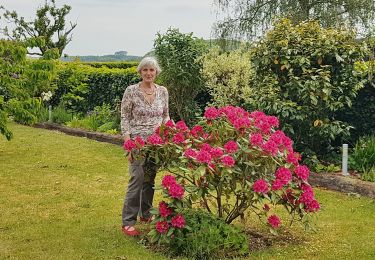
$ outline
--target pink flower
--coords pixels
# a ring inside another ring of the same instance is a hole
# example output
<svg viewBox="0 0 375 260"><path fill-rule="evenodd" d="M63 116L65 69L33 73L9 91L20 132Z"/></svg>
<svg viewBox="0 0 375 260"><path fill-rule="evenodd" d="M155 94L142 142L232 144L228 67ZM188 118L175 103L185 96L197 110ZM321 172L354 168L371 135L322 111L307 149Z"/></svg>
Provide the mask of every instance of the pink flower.
<svg viewBox="0 0 375 260"><path fill-rule="evenodd" d="M212 148L210 152L211 156L214 158L221 158L219 157L223 156L224 153L222 149L218 147L214 147L216 148Z"/></svg>
<svg viewBox="0 0 375 260"><path fill-rule="evenodd" d="M210 153L204 150L200 150L197 155L196 158L196 160L200 163L210 163L212 158Z"/></svg>
<svg viewBox="0 0 375 260"><path fill-rule="evenodd" d="M169 208L167 203L163 201L159 203L159 212L160 216L165 218L171 215L173 211Z"/></svg>
<svg viewBox="0 0 375 260"><path fill-rule="evenodd" d="M164 188L169 189L170 186L174 184L176 184L176 180L174 176L170 175L165 175L162 180L162 185Z"/></svg>
<svg viewBox="0 0 375 260"><path fill-rule="evenodd" d="M187 126L184 121L178 121L175 126L177 126L175 127L181 131L185 131L189 130Z"/></svg>
<svg viewBox="0 0 375 260"><path fill-rule="evenodd" d="M262 145L263 151L264 149L267 153L268 152L274 156L276 155L279 149L278 148L278 144L276 143L272 140L268 140L265 144Z"/></svg>
<svg viewBox="0 0 375 260"><path fill-rule="evenodd" d="M201 146L201 150L205 151L210 153L212 148L208 143L203 143Z"/></svg>
<svg viewBox="0 0 375 260"><path fill-rule="evenodd" d="M235 163L235 161L233 157L229 155L224 156L221 160L221 162L224 166L229 167L233 167Z"/></svg>
<svg viewBox="0 0 375 260"><path fill-rule="evenodd" d="M190 132L192 136L193 135L194 137L198 137L199 134L203 132L203 127L199 125L195 125L191 130Z"/></svg>
<svg viewBox="0 0 375 260"><path fill-rule="evenodd" d="M281 224L281 222L278 216L274 215L270 215L272 216L268 217L268 223L274 228L278 228Z"/></svg>
<svg viewBox="0 0 375 260"><path fill-rule="evenodd" d="M259 133L255 133L250 135L250 143L254 146L261 146L263 143L263 136Z"/></svg>
<svg viewBox="0 0 375 260"><path fill-rule="evenodd" d="M277 180L278 178L282 183L284 185L288 184L292 179L292 174L289 169L284 167L281 167L277 169L275 175Z"/></svg>
<svg viewBox="0 0 375 260"><path fill-rule="evenodd" d="M141 148L142 147L146 144L145 143L143 139L139 136L136 136L134 140L135 140L136 145Z"/></svg>
<svg viewBox="0 0 375 260"><path fill-rule="evenodd" d="M300 165L296 167L294 171L297 176L302 180L306 181L308 179L309 175L309 170L307 166L303 165Z"/></svg>
<svg viewBox="0 0 375 260"><path fill-rule="evenodd" d="M279 121L277 117L273 116L267 116L267 120L269 125L277 128L278 126L279 128Z"/></svg>
<svg viewBox="0 0 375 260"><path fill-rule="evenodd" d="M236 118L232 124L234 125L232 126L238 130L243 128L247 128L250 127L251 123L249 118L247 117L244 117L240 118Z"/></svg>
<svg viewBox="0 0 375 260"><path fill-rule="evenodd" d="M320 205L317 200L313 199L312 200L306 203L305 206L305 211L308 212L315 212L319 210L320 209Z"/></svg>
<svg viewBox="0 0 375 260"><path fill-rule="evenodd" d="M301 160L301 155L299 153L295 152L289 152L287 155L286 161L291 164L295 165L296 166L298 165L298 161Z"/></svg>
<svg viewBox="0 0 375 260"><path fill-rule="evenodd" d="M188 158L192 158L196 157L197 153L196 151L191 148L188 148L186 151L185 149L184 156Z"/></svg>
<svg viewBox="0 0 375 260"><path fill-rule="evenodd" d="M210 107L206 108L206 109L204 113L204 117L210 120L216 119L220 114L218 110L214 107Z"/></svg>
<svg viewBox="0 0 375 260"><path fill-rule="evenodd" d="M130 152L134 149L136 148L136 143L132 140L131 139L127 140L125 143L124 141L123 147L126 151Z"/></svg>
<svg viewBox="0 0 375 260"><path fill-rule="evenodd" d="M180 214L179 214L175 216L171 219L171 224L173 227L180 228L184 228L185 226L185 221L184 217Z"/></svg>
<svg viewBox="0 0 375 260"><path fill-rule="evenodd" d="M175 123L171 120L168 120L165 124L166 126L170 128L174 128L175 127Z"/></svg>
<svg viewBox="0 0 375 260"><path fill-rule="evenodd" d="M161 234L167 233L168 229L169 229L169 225L167 221L158 221L155 226L156 230Z"/></svg>
<svg viewBox="0 0 375 260"><path fill-rule="evenodd" d="M182 199L184 194L184 188L180 185L176 183L169 186L169 195L173 198L178 199Z"/></svg>
<svg viewBox="0 0 375 260"><path fill-rule="evenodd" d="M236 142L232 140L228 141L224 146L224 149L229 153L233 153L237 151L238 150L238 146Z"/></svg>
<svg viewBox="0 0 375 260"><path fill-rule="evenodd" d="M184 142L185 141L185 137L183 133L180 132L173 136L172 140L175 144L179 144Z"/></svg>
<svg viewBox="0 0 375 260"><path fill-rule="evenodd" d="M147 138L147 142L153 145L160 145L164 143L161 137L159 136L161 135L159 135L155 133L156 134L153 134Z"/></svg>
<svg viewBox="0 0 375 260"><path fill-rule="evenodd" d="M254 192L261 193L267 193L269 191L269 187L267 182L263 179L258 179L260 180L255 181L253 185L253 188Z"/></svg>
<svg viewBox="0 0 375 260"><path fill-rule="evenodd" d="M302 184L301 188L302 190L302 192L298 200L299 203L302 203L306 205L308 204L315 199L314 197L314 193L312 187L306 184Z"/></svg>
<svg viewBox="0 0 375 260"><path fill-rule="evenodd" d="M282 189L282 188L284 185L283 181L279 180L281 179L277 179L272 183L271 188L274 192L275 191Z"/></svg>

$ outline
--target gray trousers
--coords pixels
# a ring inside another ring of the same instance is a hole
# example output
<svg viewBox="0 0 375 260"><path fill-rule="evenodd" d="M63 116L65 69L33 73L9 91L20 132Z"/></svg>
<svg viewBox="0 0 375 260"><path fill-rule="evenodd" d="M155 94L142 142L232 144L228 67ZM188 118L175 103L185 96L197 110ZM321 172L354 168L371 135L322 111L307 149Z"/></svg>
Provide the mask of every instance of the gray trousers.
<svg viewBox="0 0 375 260"><path fill-rule="evenodd" d="M154 186L157 169L156 165L151 160L146 159L132 161L129 166L130 179L128 184L127 191L123 207L122 214L122 222L123 226L131 226L135 225L138 215L142 217L147 218L151 217L150 210L152 208L152 204L154 195Z"/></svg>

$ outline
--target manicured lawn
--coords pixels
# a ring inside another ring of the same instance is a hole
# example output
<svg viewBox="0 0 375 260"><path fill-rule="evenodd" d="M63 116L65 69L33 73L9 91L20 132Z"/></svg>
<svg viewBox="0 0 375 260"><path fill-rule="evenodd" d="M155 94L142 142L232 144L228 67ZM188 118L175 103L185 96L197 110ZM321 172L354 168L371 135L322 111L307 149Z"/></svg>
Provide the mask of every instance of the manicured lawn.
<svg viewBox="0 0 375 260"><path fill-rule="evenodd" d="M0 136L0 259L167 259L162 255L150 251L135 239L125 237L120 233L122 203L128 177L127 164L121 147L67 135L60 133L12 124L15 138L9 142ZM281 230L280 238L270 237L269 241L271 245L251 253L249 259L375 259L375 204L374 200L328 191L316 189L317 196L323 208L316 218L317 232L304 233L298 225L286 230ZM261 232L265 230L258 225L258 220L254 218L254 222L247 220L247 228Z"/></svg>

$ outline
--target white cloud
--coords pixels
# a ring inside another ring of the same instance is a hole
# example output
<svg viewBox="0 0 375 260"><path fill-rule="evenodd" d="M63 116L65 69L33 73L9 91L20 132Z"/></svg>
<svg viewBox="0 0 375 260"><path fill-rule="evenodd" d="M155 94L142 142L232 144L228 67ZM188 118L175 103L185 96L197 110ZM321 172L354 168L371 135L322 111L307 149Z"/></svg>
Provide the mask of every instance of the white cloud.
<svg viewBox="0 0 375 260"><path fill-rule="evenodd" d="M73 33L73 40L67 47L65 52L71 55L95 55L110 54L120 50L126 50L129 54L138 55L143 55L152 49L154 39L157 32L164 32L170 27L179 28L181 32L193 32L196 37L210 38L211 32L211 27L215 20L215 10L212 4L213 0L106 0L67 0L63 1L57 1L57 5L67 4L71 6L72 10L68 18L71 21L79 23ZM15 10L21 15L27 18L33 18L36 8L45 1L19 0L2 0L2 5L8 9Z"/></svg>

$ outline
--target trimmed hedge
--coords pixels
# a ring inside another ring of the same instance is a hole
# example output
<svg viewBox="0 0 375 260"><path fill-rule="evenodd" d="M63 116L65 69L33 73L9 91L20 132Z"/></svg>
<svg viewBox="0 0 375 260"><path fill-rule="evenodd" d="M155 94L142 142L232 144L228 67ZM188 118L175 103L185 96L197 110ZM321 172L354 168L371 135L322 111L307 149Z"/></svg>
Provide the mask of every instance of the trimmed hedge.
<svg viewBox="0 0 375 260"><path fill-rule="evenodd" d="M90 66L95 68L99 68L106 67L111 69L115 68L124 69L135 67L137 67L139 63L140 62L136 62L130 61L128 62L82 62L82 64Z"/></svg>
<svg viewBox="0 0 375 260"><path fill-rule="evenodd" d="M127 86L134 84L140 80L139 74L137 72L135 67L131 67L126 69L121 69L115 68L111 69L106 67L96 68L78 62L72 63L60 63L58 69L58 75L55 84L58 85L51 103L56 107L60 102L67 108L77 112L85 113L91 110L95 107L104 104L110 104L112 108L116 108L121 100L124 91Z"/></svg>

